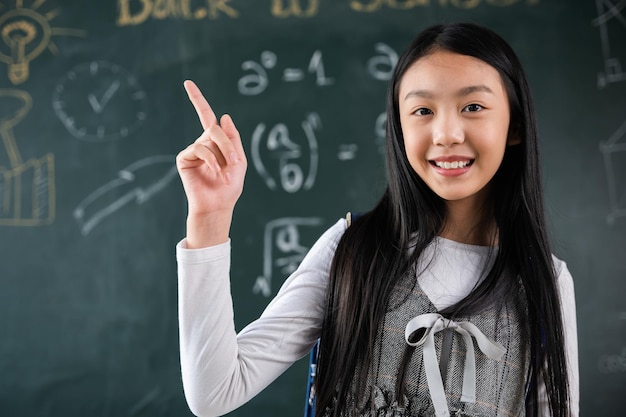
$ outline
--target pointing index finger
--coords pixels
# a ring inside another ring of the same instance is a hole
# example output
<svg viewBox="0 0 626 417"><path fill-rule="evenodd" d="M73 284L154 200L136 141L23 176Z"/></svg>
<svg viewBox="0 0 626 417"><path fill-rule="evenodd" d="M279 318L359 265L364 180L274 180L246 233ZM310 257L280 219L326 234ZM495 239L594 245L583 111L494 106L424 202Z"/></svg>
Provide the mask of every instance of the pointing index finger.
<svg viewBox="0 0 626 417"><path fill-rule="evenodd" d="M205 130L210 127L218 124L216 116L208 102L202 94L200 90L194 82L190 80L186 80L184 83L184 87L190 100L194 107L197 113L202 126Z"/></svg>

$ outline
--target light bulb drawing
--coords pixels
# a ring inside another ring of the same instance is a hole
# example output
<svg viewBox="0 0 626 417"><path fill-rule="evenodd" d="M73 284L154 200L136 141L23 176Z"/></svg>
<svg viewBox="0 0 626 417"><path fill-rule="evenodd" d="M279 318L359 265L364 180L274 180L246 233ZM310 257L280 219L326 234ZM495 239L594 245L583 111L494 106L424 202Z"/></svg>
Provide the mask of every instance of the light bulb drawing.
<svg viewBox="0 0 626 417"><path fill-rule="evenodd" d="M50 36L49 30L37 30L39 25L39 29L45 29L41 22L42 17L36 13L29 10L21 10L8 11L0 20L0 27L2 28L0 32L0 37L5 44L10 50L10 54L0 53L0 58L8 64L8 76L13 84L20 84L27 80L29 75L29 62L42 52L45 48Z"/></svg>
<svg viewBox="0 0 626 417"><path fill-rule="evenodd" d="M0 15L0 62L4 62L8 67L7 74L10 81L15 85L23 84L30 76L30 63L46 49L56 54L57 48L52 39L53 35L84 36L86 31L66 28L55 28L50 25L50 21L58 15L58 11L54 10L43 14L36 10L47 0L35 0L30 8L24 7L24 0L16 0L14 9L7 10Z"/></svg>

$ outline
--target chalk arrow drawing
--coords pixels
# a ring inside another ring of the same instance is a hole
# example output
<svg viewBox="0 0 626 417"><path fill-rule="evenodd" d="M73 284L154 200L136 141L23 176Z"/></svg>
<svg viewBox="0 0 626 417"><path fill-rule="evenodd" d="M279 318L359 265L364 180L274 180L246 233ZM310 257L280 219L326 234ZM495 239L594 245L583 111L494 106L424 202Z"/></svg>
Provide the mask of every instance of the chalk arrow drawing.
<svg viewBox="0 0 626 417"><path fill-rule="evenodd" d="M82 234L86 236L102 221L107 217L112 215L126 205L134 201L138 205L142 205L148 201L160 191L164 189L177 175L174 156L169 155L147 157L137 161L118 172L118 177L100 187L83 199L73 212L73 216L79 225Z"/></svg>

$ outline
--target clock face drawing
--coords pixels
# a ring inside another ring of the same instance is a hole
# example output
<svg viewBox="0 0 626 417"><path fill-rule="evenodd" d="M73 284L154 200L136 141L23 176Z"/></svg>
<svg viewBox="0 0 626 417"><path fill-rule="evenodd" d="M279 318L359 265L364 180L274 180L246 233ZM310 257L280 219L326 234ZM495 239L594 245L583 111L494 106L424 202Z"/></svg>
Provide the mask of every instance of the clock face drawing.
<svg viewBox="0 0 626 417"><path fill-rule="evenodd" d="M126 138L146 120L148 104L146 92L141 88L134 76L118 65L104 61L93 61L78 65L69 71L66 75L57 85L53 93L52 102L55 112L70 134L78 139L90 142L100 142Z"/></svg>

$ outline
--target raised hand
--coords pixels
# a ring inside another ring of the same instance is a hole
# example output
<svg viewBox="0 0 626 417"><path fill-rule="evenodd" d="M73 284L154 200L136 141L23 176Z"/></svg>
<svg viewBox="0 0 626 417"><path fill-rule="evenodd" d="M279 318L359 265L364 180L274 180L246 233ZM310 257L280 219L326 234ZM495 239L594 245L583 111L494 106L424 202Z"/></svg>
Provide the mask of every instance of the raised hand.
<svg viewBox="0 0 626 417"><path fill-rule="evenodd" d="M228 238L234 207L242 192L247 163L240 136L231 117L227 115L222 116L219 123L215 114L197 86L192 81L186 80L184 86L197 113L204 131L196 141L179 153L176 159L177 166L188 201L187 236L187 247L192 248L203 247L225 242Z"/></svg>

